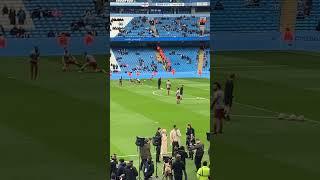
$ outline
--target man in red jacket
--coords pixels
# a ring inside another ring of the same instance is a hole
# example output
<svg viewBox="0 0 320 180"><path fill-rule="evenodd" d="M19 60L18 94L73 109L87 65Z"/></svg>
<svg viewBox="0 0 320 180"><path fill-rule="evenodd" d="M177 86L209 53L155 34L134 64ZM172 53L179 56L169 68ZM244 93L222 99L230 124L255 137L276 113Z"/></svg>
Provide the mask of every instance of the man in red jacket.
<svg viewBox="0 0 320 180"><path fill-rule="evenodd" d="M5 48L6 46L6 41L5 37L1 34L0 35L0 48Z"/></svg>

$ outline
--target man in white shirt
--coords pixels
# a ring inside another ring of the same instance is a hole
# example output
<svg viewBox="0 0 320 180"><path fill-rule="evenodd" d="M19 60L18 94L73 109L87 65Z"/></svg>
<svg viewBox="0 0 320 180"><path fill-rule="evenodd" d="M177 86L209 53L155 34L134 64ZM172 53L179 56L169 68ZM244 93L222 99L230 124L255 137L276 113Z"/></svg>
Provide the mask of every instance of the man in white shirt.
<svg viewBox="0 0 320 180"><path fill-rule="evenodd" d="M177 125L174 125L173 128L170 133L170 141L172 145L172 158L174 155L175 147L179 147L180 145L181 134L180 130L175 126Z"/></svg>

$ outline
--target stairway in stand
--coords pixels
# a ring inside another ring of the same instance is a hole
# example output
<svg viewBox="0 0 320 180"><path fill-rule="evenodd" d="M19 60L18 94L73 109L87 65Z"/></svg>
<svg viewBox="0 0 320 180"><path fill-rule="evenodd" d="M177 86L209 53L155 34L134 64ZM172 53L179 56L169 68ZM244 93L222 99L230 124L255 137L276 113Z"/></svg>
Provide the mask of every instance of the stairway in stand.
<svg viewBox="0 0 320 180"><path fill-rule="evenodd" d="M204 59L205 54L204 50L201 48L200 47L198 54L198 67L197 71L200 75L202 72L204 61L205 57Z"/></svg>

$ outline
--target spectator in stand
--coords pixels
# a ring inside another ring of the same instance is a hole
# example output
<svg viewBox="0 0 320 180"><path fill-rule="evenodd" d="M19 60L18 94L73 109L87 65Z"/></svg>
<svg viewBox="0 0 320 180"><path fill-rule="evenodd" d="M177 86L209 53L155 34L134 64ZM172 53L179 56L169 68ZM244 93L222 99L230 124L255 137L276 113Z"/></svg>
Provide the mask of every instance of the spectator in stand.
<svg viewBox="0 0 320 180"><path fill-rule="evenodd" d="M8 5L4 5L2 9L2 15L5 16L3 15L8 15L9 11L8 7L6 6Z"/></svg>
<svg viewBox="0 0 320 180"><path fill-rule="evenodd" d="M320 31L320 21L318 21L318 23L316 27L316 31Z"/></svg>
<svg viewBox="0 0 320 180"><path fill-rule="evenodd" d="M215 5L214 11L215 10L224 10L224 7L221 1L222 0L218 0Z"/></svg>
<svg viewBox="0 0 320 180"><path fill-rule="evenodd" d="M9 16L8 16L10 21L10 25L16 25L16 10L14 9L10 9L9 12Z"/></svg>
<svg viewBox="0 0 320 180"><path fill-rule="evenodd" d="M56 8L54 8L51 13L51 16L55 18L60 19L62 16L62 12L60 11Z"/></svg>
<svg viewBox="0 0 320 180"><path fill-rule="evenodd" d="M0 48L5 48L6 46L6 40L3 34L0 34Z"/></svg>
<svg viewBox="0 0 320 180"><path fill-rule="evenodd" d="M50 38L51 37L55 37L56 36L54 32L51 30L47 33L49 34L46 36Z"/></svg>
<svg viewBox="0 0 320 180"><path fill-rule="evenodd" d="M18 36L17 35L19 31L20 30L16 27L18 26L14 26L10 31L10 35L14 36Z"/></svg>
<svg viewBox="0 0 320 180"><path fill-rule="evenodd" d="M41 7L39 6L33 10L31 14L31 18L34 18L32 19L36 18L41 19Z"/></svg>
<svg viewBox="0 0 320 180"><path fill-rule="evenodd" d="M3 26L0 24L0 34L5 35L5 31Z"/></svg>
<svg viewBox="0 0 320 180"><path fill-rule="evenodd" d="M26 13L25 12L21 7L17 14L18 20L18 24L20 25L24 25L26 18Z"/></svg>
<svg viewBox="0 0 320 180"><path fill-rule="evenodd" d="M17 37L22 38L26 37L25 36L26 31L21 25L18 29Z"/></svg>

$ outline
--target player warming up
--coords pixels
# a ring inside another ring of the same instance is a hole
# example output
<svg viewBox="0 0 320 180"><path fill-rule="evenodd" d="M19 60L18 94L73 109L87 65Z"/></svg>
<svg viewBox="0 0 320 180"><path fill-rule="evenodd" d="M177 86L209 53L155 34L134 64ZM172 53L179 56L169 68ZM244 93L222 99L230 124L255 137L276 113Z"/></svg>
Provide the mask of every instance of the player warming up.
<svg viewBox="0 0 320 180"><path fill-rule="evenodd" d="M176 94L176 98L177 104L180 104L181 99L180 88L177 88Z"/></svg>
<svg viewBox="0 0 320 180"><path fill-rule="evenodd" d="M122 75L119 80L119 86L123 87L122 86L123 84L123 80Z"/></svg>
<svg viewBox="0 0 320 180"><path fill-rule="evenodd" d="M71 55L67 49L65 49L64 54L62 58L62 63L63 67L62 68L63 72L71 70L70 69L70 65L75 65L79 67L80 69L81 65L81 64L77 61L75 57Z"/></svg>
<svg viewBox="0 0 320 180"><path fill-rule="evenodd" d="M166 85L167 93L168 97L170 95L171 85L171 84L170 80L167 80Z"/></svg>
<svg viewBox="0 0 320 180"><path fill-rule="evenodd" d="M81 67L79 72L83 72L87 67L93 67L91 68L95 71L93 72L102 72L106 74L108 73L105 70L101 69L98 67L97 62L93 55L86 54L88 53L86 51L84 54L85 58L85 62L83 66Z"/></svg>
<svg viewBox="0 0 320 180"><path fill-rule="evenodd" d="M214 109L214 116L215 120L214 125L214 134L218 134L216 133L222 134L223 132L223 126L224 108L224 93L221 89L221 85L217 82L215 82L214 85L214 97L213 102L211 105L211 109L215 108Z"/></svg>
<svg viewBox="0 0 320 180"><path fill-rule="evenodd" d="M34 47L34 48L31 53L30 56L30 64L31 76L31 80L36 80L38 77L38 66L40 54L38 47Z"/></svg>
<svg viewBox="0 0 320 180"><path fill-rule="evenodd" d="M235 74L231 74L225 84L224 100L225 104L224 115L226 120L229 121L230 121L230 116L232 104L233 98L233 94L234 84Z"/></svg>

